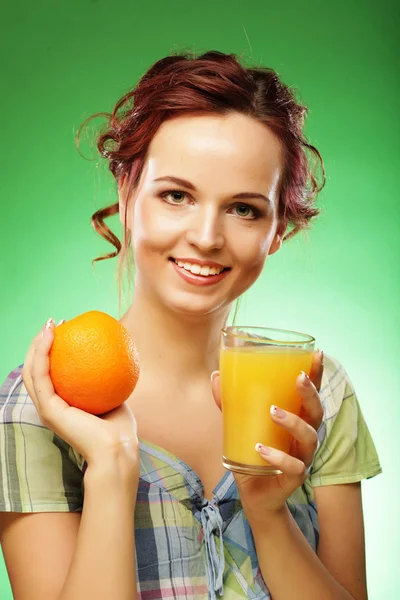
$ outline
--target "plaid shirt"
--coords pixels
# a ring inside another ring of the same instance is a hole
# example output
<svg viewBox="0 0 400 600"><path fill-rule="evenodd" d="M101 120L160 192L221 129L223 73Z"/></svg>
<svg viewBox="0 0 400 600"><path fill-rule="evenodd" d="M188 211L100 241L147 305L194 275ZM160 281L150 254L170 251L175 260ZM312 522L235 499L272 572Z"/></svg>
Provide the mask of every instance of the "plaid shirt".
<svg viewBox="0 0 400 600"><path fill-rule="evenodd" d="M161 598L212 599L222 595L227 600L244 598L267 599L271 596L260 572L251 530L241 505L233 474L227 471L215 490L212 501L205 500L200 479L188 465L172 454L153 444L140 439L140 478L135 513L135 528L138 598L145 600L155 600ZM84 499L83 479L86 464L82 456L42 424L23 383L20 367L10 373L0 391L0 511L23 512L76 512L82 510ZM376 451L353 388L342 366L331 357L325 356L321 396L325 417L318 433L320 444L308 479L288 500L289 509L311 547L316 551L318 543L318 518L313 493L314 486L356 482L380 473L381 469Z"/></svg>

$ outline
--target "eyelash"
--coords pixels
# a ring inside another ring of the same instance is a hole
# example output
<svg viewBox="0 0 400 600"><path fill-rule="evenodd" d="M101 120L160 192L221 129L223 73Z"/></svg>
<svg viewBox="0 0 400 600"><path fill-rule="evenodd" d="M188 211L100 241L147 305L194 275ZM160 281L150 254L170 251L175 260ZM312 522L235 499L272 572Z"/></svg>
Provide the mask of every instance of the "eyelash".
<svg viewBox="0 0 400 600"><path fill-rule="evenodd" d="M261 215L261 211L258 209L245 203L237 203L233 206L240 206L245 207L251 210L254 216L251 218L246 217L242 217L243 219L248 220L254 220L258 219ZM169 202L165 199L168 195L177 193L182 195L188 197L187 193L181 190L170 190L165 192L160 195L168 204L178 206L183 203L179 203L175 204L174 202ZM241 215L236 215L239 216Z"/></svg>

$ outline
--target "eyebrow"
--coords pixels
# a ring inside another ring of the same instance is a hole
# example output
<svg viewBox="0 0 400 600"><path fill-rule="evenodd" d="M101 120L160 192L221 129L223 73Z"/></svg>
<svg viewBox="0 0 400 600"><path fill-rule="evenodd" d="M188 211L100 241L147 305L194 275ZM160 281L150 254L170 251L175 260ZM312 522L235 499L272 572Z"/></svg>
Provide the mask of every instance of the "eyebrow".
<svg viewBox="0 0 400 600"><path fill-rule="evenodd" d="M164 176L153 180L153 182L168 181L187 188L192 191L197 192L196 188L190 181L180 178L173 176ZM260 193L252 192L242 192L233 196L234 199L241 199L241 200L257 198L261 199L265 201L272 206L272 201L266 196Z"/></svg>

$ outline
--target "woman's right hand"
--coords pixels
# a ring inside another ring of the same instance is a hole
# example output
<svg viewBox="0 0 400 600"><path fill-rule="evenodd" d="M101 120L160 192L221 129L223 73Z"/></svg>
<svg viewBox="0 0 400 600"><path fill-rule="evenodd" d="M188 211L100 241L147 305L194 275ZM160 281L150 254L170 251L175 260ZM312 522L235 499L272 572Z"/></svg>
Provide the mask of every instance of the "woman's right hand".
<svg viewBox="0 0 400 600"><path fill-rule="evenodd" d="M139 477L139 447L135 417L126 403L99 417L69 405L59 396L55 392L49 373L49 353L54 337L54 320L49 320L33 341L29 349L23 366L22 375L25 386L36 408L43 425L55 433L85 458L89 467L93 464L103 464L112 460L122 460L129 465L129 471L131 475Z"/></svg>

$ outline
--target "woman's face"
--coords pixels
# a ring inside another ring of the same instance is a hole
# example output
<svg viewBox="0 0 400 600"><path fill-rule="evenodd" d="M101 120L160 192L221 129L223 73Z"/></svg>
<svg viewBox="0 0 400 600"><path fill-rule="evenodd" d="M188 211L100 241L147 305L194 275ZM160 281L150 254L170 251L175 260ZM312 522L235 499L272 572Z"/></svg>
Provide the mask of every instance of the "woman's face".
<svg viewBox="0 0 400 600"><path fill-rule="evenodd" d="M168 308L186 314L206 315L227 307L253 284L260 274L267 256L280 248L282 231L278 230L278 202L282 168L281 144L267 128L254 119L237 113L224 116L183 116L165 122L154 137L149 147L140 181L128 202L128 225L131 230L136 269L135 290L150 294ZM122 219L126 200L123 182L120 188L120 213Z"/></svg>

